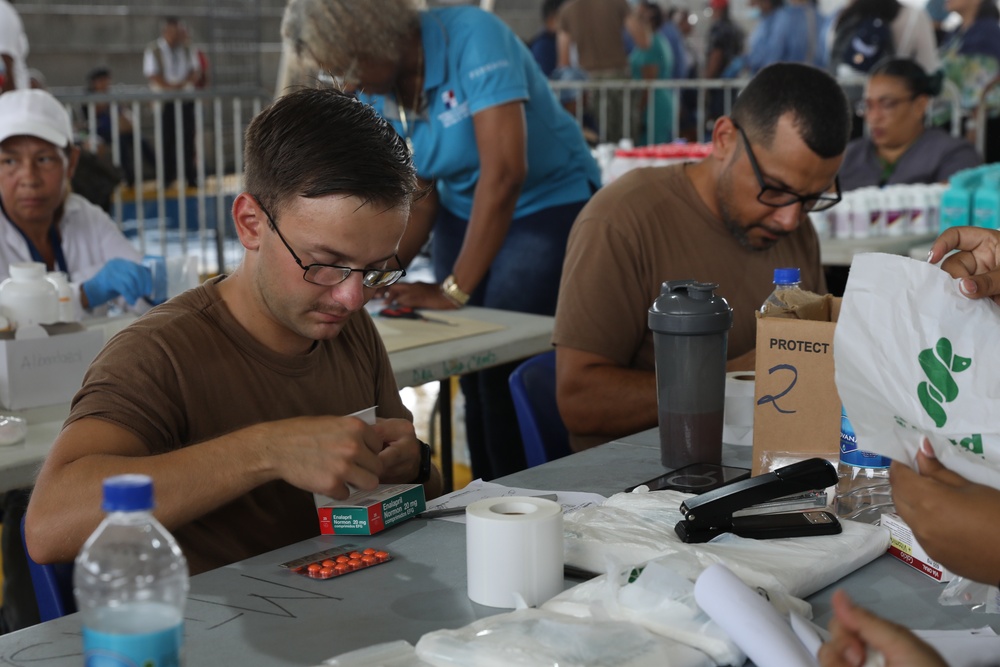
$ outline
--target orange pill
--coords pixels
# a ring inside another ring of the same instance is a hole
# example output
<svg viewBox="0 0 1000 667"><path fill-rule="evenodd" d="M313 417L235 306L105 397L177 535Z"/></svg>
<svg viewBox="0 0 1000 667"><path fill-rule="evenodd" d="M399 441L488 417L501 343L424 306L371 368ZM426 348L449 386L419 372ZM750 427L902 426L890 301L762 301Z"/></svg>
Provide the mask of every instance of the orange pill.
<svg viewBox="0 0 1000 667"><path fill-rule="evenodd" d="M364 555L361 559L362 562L366 567L377 563L378 561L376 557L372 555Z"/></svg>
<svg viewBox="0 0 1000 667"><path fill-rule="evenodd" d="M325 568L331 568L335 566L335 561L331 559L326 559L322 562L322 566Z"/></svg>
<svg viewBox="0 0 1000 667"><path fill-rule="evenodd" d="M372 548L366 548L363 552L364 555L374 555L376 552L376 550Z"/></svg>
<svg viewBox="0 0 1000 667"><path fill-rule="evenodd" d="M362 554L356 551L354 551L349 554L350 559L360 559L360 558Z"/></svg>
<svg viewBox="0 0 1000 667"><path fill-rule="evenodd" d="M319 563L312 563L308 565L307 569L310 573L319 571L322 567L323 566Z"/></svg>
<svg viewBox="0 0 1000 667"><path fill-rule="evenodd" d="M334 575L334 568L330 567L323 567L319 572L320 576L324 578L330 577Z"/></svg>
<svg viewBox="0 0 1000 667"><path fill-rule="evenodd" d="M338 555L336 559L337 564L338 563L345 563L349 561L351 559L346 555Z"/></svg>
<svg viewBox="0 0 1000 667"><path fill-rule="evenodd" d="M335 574L339 575L347 573L351 571L349 564L345 563L339 563L334 567Z"/></svg>
<svg viewBox="0 0 1000 667"><path fill-rule="evenodd" d="M350 566L354 569L358 569L364 566L360 558L352 558L349 562Z"/></svg>
<svg viewBox="0 0 1000 667"><path fill-rule="evenodd" d="M389 554L385 551L378 551L375 555L379 562L383 562L389 559Z"/></svg>

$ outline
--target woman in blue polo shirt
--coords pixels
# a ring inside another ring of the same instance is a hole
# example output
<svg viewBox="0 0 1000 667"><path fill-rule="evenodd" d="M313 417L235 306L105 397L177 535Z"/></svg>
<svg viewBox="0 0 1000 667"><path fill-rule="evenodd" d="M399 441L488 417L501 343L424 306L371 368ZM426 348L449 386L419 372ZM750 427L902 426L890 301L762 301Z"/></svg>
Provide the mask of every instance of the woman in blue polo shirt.
<svg viewBox="0 0 1000 667"><path fill-rule="evenodd" d="M563 110L524 43L495 16L470 6L418 11L411 0L289 0L282 29L298 53L359 92L359 97L375 107L410 145L419 176L429 185L428 195L415 205L399 254L405 263L414 257L433 229L432 252L437 284L395 285L387 296L403 305L450 310L468 304L540 314L554 314L566 242L573 219L599 185L601 175L573 118ZM506 379L513 365L462 378L466 398L467 428L474 475L488 479L524 468L525 462Z"/></svg>

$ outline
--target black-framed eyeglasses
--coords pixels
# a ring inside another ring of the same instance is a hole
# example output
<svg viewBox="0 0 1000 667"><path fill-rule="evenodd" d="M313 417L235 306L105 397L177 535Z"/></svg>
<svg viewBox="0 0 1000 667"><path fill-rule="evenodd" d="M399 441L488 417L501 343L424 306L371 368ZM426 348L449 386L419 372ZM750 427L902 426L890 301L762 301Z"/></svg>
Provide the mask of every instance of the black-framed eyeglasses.
<svg viewBox="0 0 1000 667"><path fill-rule="evenodd" d="M370 288L381 288L390 286L407 274L396 254L392 255L400 269L357 268L316 263L305 266L281 233L272 216L255 197L257 204L264 213L273 229L300 268L304 271L303 277L305 281L314 284L328 287L337 285L347 280L352 272L361 272L363 276L362 281L364 286Z"/></svg>
<svg viewBox="0 0 1000 667"><path fill-rule="evenodd" d="M764 180L763 175L744 130L738 125L734 123L743 141L753 171L760 187L760 191L757 196L757 201L765 205L777 208L790 206L800 202L805 212L828 210L841 201L842 197L839 182L839 176L835 177L833 193L829 192L817 195L802 195L785 189L767 185Z"/></svg>

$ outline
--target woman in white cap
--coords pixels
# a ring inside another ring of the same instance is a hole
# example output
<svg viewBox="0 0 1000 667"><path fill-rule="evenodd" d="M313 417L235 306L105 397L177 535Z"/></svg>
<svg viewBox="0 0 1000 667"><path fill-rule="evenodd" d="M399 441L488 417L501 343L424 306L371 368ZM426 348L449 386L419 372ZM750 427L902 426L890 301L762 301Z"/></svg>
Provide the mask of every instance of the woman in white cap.
<svg viewBox="0 0 1000 667"><path fill-rule="evenodd" d="M68 275L75 294L77 317L90 314L118 296L131 304L152 292L151 271L140 264L142 256L122 234L105 212L70 191L70 181L77 166L79 150L73 143L70 119L65 109L50 93L40 90L17 90L0 95L0 279L8 277L10 263L33 261L45 263L49 271L63 271Z"/></svg>

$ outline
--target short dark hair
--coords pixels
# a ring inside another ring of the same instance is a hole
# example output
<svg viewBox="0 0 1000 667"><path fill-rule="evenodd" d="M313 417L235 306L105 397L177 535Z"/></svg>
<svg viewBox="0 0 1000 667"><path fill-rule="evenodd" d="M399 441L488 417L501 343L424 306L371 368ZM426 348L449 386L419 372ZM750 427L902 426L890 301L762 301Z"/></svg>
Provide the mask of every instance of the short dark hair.
<svg viewBox="0 0 1000 667"><path fill-rule="evenodd" d="M312 198L341 193L358 197L367 203L393 208L410 204L416 189L416 174L408 148L390 124L379 116L373 108L344 92L334 89L300 89L276 100L252 120L245 133L244 161L246 190L274 215L294 197Z"/></svg>
<svg viewBox="0 0 1000 667"><path fill-rule="evenodd" d="M851 133L852 117L847 97L835 79L819 69L806 65L790 63L778 63L762 69L748 84L738 96L731 113L732 120L746 131L749 137L769 147L773 141L779 117L792 113L795 127L805 144L821 158L835 158L844 152Z"/></svg>
<svg viewBox="0 0 1000 667"><path fill-rule="evenodd" d="M88 86L92 85L97 80L103 78L111 77L111 72L109 68L105 66L96 66L87 73L86 79Z"/></svg>
<svg viewBox="0 0 1000 667"><path fill-rule="evenodd" d="M933 97L941 93L943 82L943 71L930 75L918 64L913 60L902 58L890 58L878 62L868 74L869 78L876 76L883 76L896 78L902 81L912 95L925 95Z"/></svg>
<svg viewBox="0 0 1000 667"><path fill-rule="evenodd" d="M542 7L542 16L543 20L547 19L551 16L557 14L565 0L544 0Z"/></svg>

